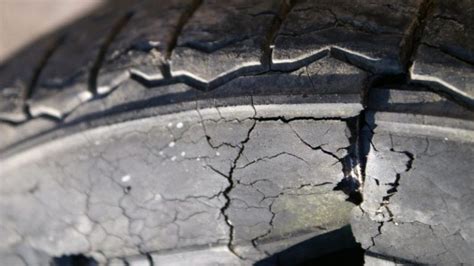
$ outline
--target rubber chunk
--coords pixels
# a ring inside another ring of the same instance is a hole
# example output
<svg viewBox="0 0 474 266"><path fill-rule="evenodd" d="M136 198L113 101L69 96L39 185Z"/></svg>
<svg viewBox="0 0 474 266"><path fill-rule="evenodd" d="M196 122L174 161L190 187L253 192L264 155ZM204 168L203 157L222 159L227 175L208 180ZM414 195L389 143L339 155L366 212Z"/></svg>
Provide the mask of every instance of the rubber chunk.
<svg viewBox="0 0 474 266"><path fill-rule="evenodd" d="M474 158L474 139L473 128L455 128L451 131L443 127L453 128L445 117L437 126L426 127L427 122L411 123L410 127L406 127L407 121L402 121L403 115L395 114L391 116L368 116L368 127L372 127L373 135L369 140L371 144L368 154L364 187L364 201L356 213L352 223L355 236L367 250L385 256L403 259L413 263L430 264L457 264L468 263L474 259L471 251L474 246L474 231L470 223L465 223L473 214L471 206L474 199L472 195L472 168L470 163ZM459 125L469 125L465 122Z"/></svg>

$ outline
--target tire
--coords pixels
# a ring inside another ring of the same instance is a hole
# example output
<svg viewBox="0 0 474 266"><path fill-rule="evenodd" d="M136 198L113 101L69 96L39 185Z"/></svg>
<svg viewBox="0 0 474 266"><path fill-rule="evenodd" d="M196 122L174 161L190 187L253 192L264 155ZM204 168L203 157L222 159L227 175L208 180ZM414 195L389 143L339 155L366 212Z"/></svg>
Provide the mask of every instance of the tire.
<svg viewBox="0 0 474 266"><path fill-rule="evenodd" d="M1 231L0 260L6 265L217 265L300 265L339 263L377 265L381 263L444 264L469 264L474 261L473 190L474 132L473 1L436 1L384 2L243 0L221 1L120 1L110 1L92 14L41 39L14 56L0 68L0 203Z"/></svg>

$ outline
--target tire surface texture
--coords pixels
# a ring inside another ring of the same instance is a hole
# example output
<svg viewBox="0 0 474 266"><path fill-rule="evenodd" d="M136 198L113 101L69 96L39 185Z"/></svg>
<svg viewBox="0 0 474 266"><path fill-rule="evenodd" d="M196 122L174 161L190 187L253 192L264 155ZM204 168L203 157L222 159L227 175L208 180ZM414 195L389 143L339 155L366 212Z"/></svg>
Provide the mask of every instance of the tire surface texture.
<svg viewBox="0 0 474 266"><path fill-rule="evenodd" d="M199 0L143 1L121 0L108 2L90 15L35 42L0 67L0 237L0 261L6 265L48 265L54 257L82 254L106 265L283 265L296 264L353 246L356 240L365 251L365 264L469 264L474 262L474 170L474 1L357 1Z"/></svg>

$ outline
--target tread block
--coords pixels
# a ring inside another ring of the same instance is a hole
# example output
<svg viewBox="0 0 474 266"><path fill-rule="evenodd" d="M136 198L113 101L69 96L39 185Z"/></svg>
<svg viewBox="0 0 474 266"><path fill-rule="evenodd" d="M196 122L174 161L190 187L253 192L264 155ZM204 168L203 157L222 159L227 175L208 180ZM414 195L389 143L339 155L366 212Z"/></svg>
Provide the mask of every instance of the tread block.
<svg viewBox="0 0 474 266"><path fill-rule="evenodd" d="M237 0L230 3L216 0L205 1L196 11L184 27L178 39L177 46L173 51L171 58L171 75L176 76L189 76L204 83L208 83L237 70L244 72L262 69L261 60L263 53L262 47L265 43L265 37L271 26L279 7L277 0L258 1L254 0Z"/></svg>
<svg viewBox="0 0 474 266"><path fill-rule="evenodd" d="M427 21L425 29L411 69L411 79L415 81L433 86L441 90L456 94L463 98L470 104L474 104L474 18L472 14L474 11L474 1L470 0L462 0L460 1L440 1L434 12Z"/></svg>
<svg viewBox="0 0 474 266"><path fill-rule="evenodd" d="M114 79L123 72L131 71L138 72L145 76L154 77L154 79L163 79L162 68L166 60L166 55L178 26L181 16L189 9L192 4L192 0L177 0L156 2L158 1L147 0L139 3L131 8L134 12L133 17L121 31L110 45L102 68L98 78L98 87L112 87Z"/></svg>
<svg viewBox="0 0 474 266"><path fill-rule="evenodd" d="M24 96L24 89L21 89L22 85L14 87L7 87L1 88L0 95L0 120L12 122L21 122L26 120L27 116L24 110L24 103L25 105Z"/></svg>
<svg viewBox="0 0 474 266"><path fill-rule="evenodd" d="M14 122L21 122L27 119L27 116L23 109L25 105L28 91L30 89L31 83L42 62L41 62L47 54L50 49L54 46L55 40L54 36L46 36L46 37L29 46L0 66L0 119L2 120Z"/></svg>
<svg viewBox="0 0 474 266"><path fill-rule="evenodd" d="M132 0L121 0L110 4L106 4L85 17L60 30L55 34L61 37L61 41L42 68L30 100L35 105L36 101L43 105L45 100L49 102L47 109L52 110L56 113L55 117L63 116L80 104L80 101L73 105L70 98L83 98L83 93L89 90L92 69L97 66L100 59L100 54L109 40L108 40L113 32L129 13ZM58 94L65 96L64 102L59 101L51 102L48 98L54 97Z"/></svg>
<svg viewBox="0 0 474 266"><path fill-rule="evenodd" d="M50 58L48 62L43 69L38 82L38 88L34 96L39 97L48 94L48 89L53 91L62 89L77 83L87 83L88 74L98 56L99 51L117 22L126 14L130 11L130 0L120 0L116 4L103 6L92 13L69 26L61 30L59 34L64 34L64 39L61 44Z"/></svg>
<svg viewBox="0 0 474 266"><path fill-rule="evenodd" d="M330 52L336 56L344 58L354 64L376 73L384 73L391 74L403 72L403 60L400 56L401 52L400 47L416 20L421 1L411 1L401 3L397 1L371 2L361 1L315 1L307 0L296 2L283 24L276 38L272 57L274 68L282 69L312 57L319 57L323 54Z"/></svg>

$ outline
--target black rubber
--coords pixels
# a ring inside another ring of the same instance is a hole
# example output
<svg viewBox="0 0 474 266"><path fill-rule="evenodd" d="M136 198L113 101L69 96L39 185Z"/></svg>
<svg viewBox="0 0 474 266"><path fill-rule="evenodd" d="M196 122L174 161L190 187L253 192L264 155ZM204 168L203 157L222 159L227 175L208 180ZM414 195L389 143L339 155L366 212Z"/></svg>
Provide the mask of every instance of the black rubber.
<svg viewBox="0 0 474 266"><path fill-rule="evenodd" d="M342 263L340 256L352 256L360 265L361 247L366 251L365 263L466 264L473 262L474 149L474 39L473 1L323 1L234 0L230 1L140 1L122 0L109 2L89 16L35 42L0 67L0 233L0 261L6 265L73 265L77 264L144 265L286 265L302 263Z"/></svg>

